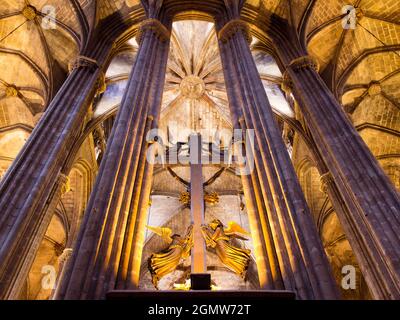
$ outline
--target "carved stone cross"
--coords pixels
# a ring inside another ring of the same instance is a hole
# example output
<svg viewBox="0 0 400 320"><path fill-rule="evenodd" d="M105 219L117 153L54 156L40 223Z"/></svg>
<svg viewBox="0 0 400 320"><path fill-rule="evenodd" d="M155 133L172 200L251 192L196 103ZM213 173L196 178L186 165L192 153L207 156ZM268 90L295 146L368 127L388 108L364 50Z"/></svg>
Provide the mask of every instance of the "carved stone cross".
<svg viewBox="0 0 400 320"><path fill-rule="evenodd" d="M190 182L191 204L191 216L193 227L193 240L194 244L192 250L192 255L191 274L203 274L207 272L206 263L206 251L205 242L201 231L201 227L204 223L205 218L204 197L203 179L201 157L202 159L202 139L200 134L194 134L189 137L190 155Z"/></svg>

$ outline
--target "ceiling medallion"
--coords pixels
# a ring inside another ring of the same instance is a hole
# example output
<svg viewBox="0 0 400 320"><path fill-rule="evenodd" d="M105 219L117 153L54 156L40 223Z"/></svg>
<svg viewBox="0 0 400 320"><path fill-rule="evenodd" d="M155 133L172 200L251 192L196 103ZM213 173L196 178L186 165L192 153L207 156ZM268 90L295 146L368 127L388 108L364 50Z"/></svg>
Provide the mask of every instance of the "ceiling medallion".
<svg viewBox="0 0 400 320"><path fill-rule="evenodd" d="M31 21L35 19L37 15L37 11L36 8L30 5L28 5L22 10L22 14L26 19Z"/></svg>
<svg viewBox="0 0 400 320"><path fill-rule="evenodd" d="M368 92L371 97L376 96L380 94L381 94L382 90L380 82L374 81L372 83L371 81L369 88L368 87Z"/></svg>
<svg viewBox="0 0 400 320"><path fill-rule="evenodd" d="M197 76L191 75L186 77L181 81L180 88L182 95L190 99L200 99L203 95L205 92L205 84L203 80L199 77Z"/></svg>

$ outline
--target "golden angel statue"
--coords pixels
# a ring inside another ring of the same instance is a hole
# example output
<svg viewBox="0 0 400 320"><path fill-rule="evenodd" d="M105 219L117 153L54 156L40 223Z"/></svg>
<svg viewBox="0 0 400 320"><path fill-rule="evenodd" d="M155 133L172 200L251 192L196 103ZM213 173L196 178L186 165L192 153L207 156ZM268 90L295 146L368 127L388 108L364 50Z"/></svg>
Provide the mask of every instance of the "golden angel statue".
<svg viewBox="0 0 400 320"><path fill-rule="evenodd" d="M189 227L186 235L184 238L180 235L176 234L172 234L172 230L168 228L145 226L150 230L162 237L162 239L170 246L159 253L153 253L148 260L148 268L152 276L152 282L156 289L158 289L158 283L161 278L170 273L176 270L182 259L187 259L190 255L191 249L193 245L193 226Z"/></svg>
<svg viewBox="0 0 400 320"><path fill-rule="evenodd" d="M229 222L228 228L225 228L220 220L216 219L207 225L202 225L202 232L208 248L214 248L218 257L224 265L230 269L230 270L244 278L250 262L250 255L251 251L247 249L243 249L236 247L231 243L233 238L236 238L244 240L249 240L239 235L239 234L248 235L249 233L234 222Z"/></svg>

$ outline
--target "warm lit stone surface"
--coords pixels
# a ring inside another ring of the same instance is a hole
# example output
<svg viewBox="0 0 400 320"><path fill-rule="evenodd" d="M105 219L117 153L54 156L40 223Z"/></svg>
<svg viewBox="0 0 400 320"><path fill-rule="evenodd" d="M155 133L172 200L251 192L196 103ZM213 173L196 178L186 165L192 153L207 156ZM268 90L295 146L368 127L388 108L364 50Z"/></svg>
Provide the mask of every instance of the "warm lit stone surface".
<svg viewBox="0 0 400 320"><path fill-rule="evenodd" d="M180 89L183 95L184 96L190 99L197 99L201 98L205 91L205 85L204 81L200 78L196 76L187 76L187 77L183 79L180 85Z"/></svg>
<svg viewBox="0 0 400 320"><path fill-rule="evenodd" d="M269 33L273 31L267 22L272 14L284 19L291 18L299 38L310 55L318 61L321 74L328 87L343 106L356 129L396 188L400 191L400 50L400 6L398 1L364 0L355 11L359 24L354 30L343 30L341 16L345 2L337 0L297 0L289 1L267 0L248 0L242 13L242 19L250 23L253 35L252 54L273 110L280 120L280 125L301 185L338 284L341 280L341 268L345 265L355 265L357 272L357 290L343 291L344 297L350 299L373 298L361 271L349 238L339 220L337 211L321 181L321 160L315 159L314 144L310 144L307 124L289 94L289 104L281 90L282 73L269 48ZM98 1L78 0L39 1L1 0L0 8L0 181L17 157L69 74L68 65L73 63L88 40L91 29L104 19L124 19L128 16L143 19L144 13L139 0ZM92 101L87 101L92 107L76 129L78 139L66 147L70 156L63 158L65 173L69 178L70 190L56 199L54 204L47 198L52 217L44 237L30 254L35 257L19 297L23 299L49 299L53 291L42 287L42 266L53 266L59 276L63 266L57 259L64 248L74 247L95 180L101 160L104 156L114 121L139 46L132 38L114 57L105 73L104 93ZM229 132L233 127L214 25L208 21L188 20L174 22L165 85L162 98L160 127L165 141L169 138L171 143L185 141L191 132L204 132L205 141L213 141L217 131L226 131L222 134L224 142L229 141ZM186 191L186 187L173 178L164 168L157 168L154 174L149 221L154 224L175 226L179 232L189 223L187 209L182 208L178 200L180 192ZM227 171L206 189L221 194L221 201L216 207L208 208L207 217L218 217L225 221L238 219L248 228L247 208L242 209L244 202L242 181L231 171ZM224 270L215 255L210 254L209 258L217 282L225 281L224 288L247 289L257 288L257 272L254 262L247 283ZM152 250L160 250L164 245L152 236L146 233L141 286L151 288L145 261ZM51 30L42 26L45 5L55 5L56 28ZM218 0L192 1L195 10L185 13L186 17L194 18L201 11L207 12ZM174 281L183 277L184 271L180 270L164 280L163 286L169 289ZM52 141L56 129L52 121L43 144ZM184 179L189 180L188 168L176 166L175 171ZM204 176L208 179L217 171L218 167L205 169ZM71 93L62 100L72 102L83 97ZM35 181L42 170L29 175L30 181ZM68 113L64 113L63 123L69 121ZM60 111L69 106L65 103L58 106ZM85 54L95 54L92 46ZM102 30L100 36L109 33ZM254 245L251 241L243 245Z"/></svg>

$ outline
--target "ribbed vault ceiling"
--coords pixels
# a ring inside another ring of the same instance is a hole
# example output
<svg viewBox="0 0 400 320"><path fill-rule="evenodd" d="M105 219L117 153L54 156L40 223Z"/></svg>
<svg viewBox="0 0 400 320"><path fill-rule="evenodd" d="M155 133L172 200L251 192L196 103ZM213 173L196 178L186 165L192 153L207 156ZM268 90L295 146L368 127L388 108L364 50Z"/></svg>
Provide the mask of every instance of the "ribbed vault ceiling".
<svg viewBox="0 0 400 320"><path fill-rule="evenodd" d="M212 139L217 131L227 130L227 134L232 128L230 112L222 67L214 25L208 22L190 20L174 22L173 27L161 113L161 129L165 132L169 131L175 141L186 141L189 132L201 132L204 139ZM129 73L132 66L137 49L136 41L130 40L131 49L127 52L118 55L112 62L106 74L108 84L108 88L96 108L95 117L100 117L115 109L121 100ZM294 116L292 110L286 101L282 92L279 87L281 76L279 69L272 57L264 52L253 50L253 55L272 106L277 113L290 117Z"/></svg>
<svg viewBox="0 0 400 320"><path fill-rule="evenodd" d="M309 18L306 35L309 52L319 60L321 67L321 71L335 92L340 96L344 92L343 104L356 103L353 107L357 107L369 94L378 95L396 108L400 107L399 75L400 67L400 3L396 1L374 0L359 0L355 1L316 1ZM357 8L357 23L355 29L343 29L342 24L343 17L341 13L342 8L349 3Z"/></svg>
<svg viewBox="0 0 400 320"><path fill-rule="evenodd" d="M262 20L272 13L288 19L296 28L311 54L317 58L321 66L321 72L340 100L343 97L343 104L351 105L354 109L372 98L380 99L381 103L398 109L400 96L400 76L398 71L400 67L400 3L396 1L374 0L355 0L351 1L337 0L326 1L322 0L247 0L245 15L251 12ZM8 120L0 119L0 127L22 122L32 125L30 118L45 108L68 73L68 65L73 60L94 22L96 14L97 22L120 10L140 10L139 0L100 0L96 1L82 0L3 0L0 4L0 67L2 71L0 75L0 109L9 116L14 110L25 110L27 121L20 118ZM349 4L360 8L359 24L355 30L343 30L342 25L342 7ZM220 102L226 98L219 93L221 74L215 72L206 85L206 98L211 96L210 91L220 95L214 99L215 107L228 109ZM40 12L47 3L53 5L56 9L57 28L53 30L44 29L41 25L43 16ZM182 64L175 67L174 83L171 68L169 72L171 82L166 84L172 98L178 98L172 91L177 91L179 76L188 76L187 63L183 59ZM194 63L212 66L212 49L207 49L209 56ZM23 10L29 5L37 9L37 13L32 17ZM173 39L173 46L177 56L179 47ZM207 5L204 0L205 10ZM171 3L175 0L167 0Z"/></svg>
<svg viewBox="0 0 400 320"><path fill-rule="evenodd" d="M0 67L1 71L0 78L0 105L11 113L16 110L25 109L31 117L42 111L54 95L65 75L68 71L68 64L76 56L80 39L80 25L70 1L66 0L51 1L56 11L55 29L47 29L44 20L46 15L41 11L48 1L34 0L25 1L21 0L3 0L0 4Z"/></svg>

